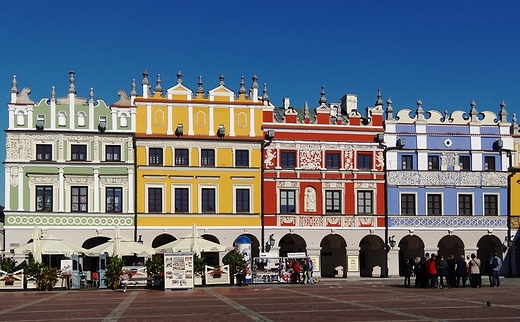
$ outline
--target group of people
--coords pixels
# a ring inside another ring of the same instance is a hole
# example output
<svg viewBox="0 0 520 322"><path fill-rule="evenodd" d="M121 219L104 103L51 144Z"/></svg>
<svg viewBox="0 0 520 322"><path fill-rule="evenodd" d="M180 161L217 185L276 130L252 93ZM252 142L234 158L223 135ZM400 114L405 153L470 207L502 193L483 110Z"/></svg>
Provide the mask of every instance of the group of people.
<svg viewBox="0 0 520 322"><path fill-rule="evenodd" d="M482 274L487 274L489 278L490 287L500 287L500 280L499 276L502 266L502 261L497 253L491 253L488 259L484 261L480 260L474 253L465 258L463 254L457 260L453 254L446 258L442 255L439 255L426 253L424 257L417 257L413 259L406 260L403 264L402 269L402 274L404 277L404 287L411 287L411 276L415 276L415 287L426 288L452 288L470 286L474 288L480 288L482 285Z"/></svg>
<svg viewBox="0 0 520 322"><path fill-rule="evenodd" d="M287 259L285 267L280 267L280 271L281 281L285 283L312 284L316 283L312 275L313 274L314 264L310 258L306 258L302 259Z"/></svg>

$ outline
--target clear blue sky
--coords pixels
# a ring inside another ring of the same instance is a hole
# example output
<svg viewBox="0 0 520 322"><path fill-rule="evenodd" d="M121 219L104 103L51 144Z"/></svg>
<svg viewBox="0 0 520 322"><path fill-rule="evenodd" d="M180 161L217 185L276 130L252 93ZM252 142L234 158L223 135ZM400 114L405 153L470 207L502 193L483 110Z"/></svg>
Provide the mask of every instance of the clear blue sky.
<svg viewBox="0 0 520 322"><path fill-rule="evenodd" d="M392 98L394 109L415 108L417 99L422 99L424 108L453 111L459 109L469 111L471 99L476 101L478 110L499 111L502 99L506 102L510 121L513 112L520 113L520 19L520 1L329 1L202 1L6 1L0 11L0 99L4 104L4 113L0 115L0 127L7 128L7 103L10 97L12 75L17 74L18 88L29 87L32 91L31 98L35 101L50 95L51 86L55 86L58 97L67 95L69 70L76 71L76 89L79 97L88 97L90 87L94 88L96 98L112 103L118 100L117 91L122 88L129 93L132 77L140 84L142 71L146 69L154 86L157 73L161 74L163 90L175 84L177 71L182 70L185 85L196 91L199 74L203 76L205 90L217 87L219 74L224 73L227 87L238 91L241 76L246 76L246 88L250 87L252 74L258 74L260 84L267 83L271 101L280 106L283 97L290 97L292 105L301 107L306 100L314 108L320 97L321 86L325 86L327 101L338 102L345 93L357 93L360 109L374 104L378 88L382 89L383 99ZM0 205L4 200L4 185L0 183ZM5 151L0 148L0 159L5 161Z"/></svg>

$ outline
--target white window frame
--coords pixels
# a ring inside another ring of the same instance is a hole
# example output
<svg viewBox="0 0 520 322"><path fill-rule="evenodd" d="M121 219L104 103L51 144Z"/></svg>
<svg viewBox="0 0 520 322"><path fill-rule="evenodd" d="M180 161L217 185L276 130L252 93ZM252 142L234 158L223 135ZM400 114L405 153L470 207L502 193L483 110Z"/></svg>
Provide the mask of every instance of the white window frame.
<svg viewBox="0 0 520 322"><path fill-rule="evenodd" d="M402 206L401 208L402 202L402 195L414 195L415 203L415 216L417 216L419 215L418 206L418 197L417 192L410 192L403 191L399 192L399 216L406 216L402 214ZM408 216L410 215L405 215Z"/></svg>
<svg viewBox="0 0 520 322"><path fill-rule="evenodd" d="M171 213L176 213L175 208L175 201L176 203L175 196L175 189L180 188L188 189L188 214L192 213L192 186L189 184L172 184L171 187L171 196L170 200L172 200L170 210ZM187 214L183 212L182 212L179 214Z"/></svg>
<svg viewBox="0 0 520 322"><path fill-rule="evenodd" d="M154 215L159 213L155 212L149 212L148 205L149 207L148 199L149 201L148 190L150 188L161 188L162 190L162 209L161 213L165 213L166 209L165 197L166 187L164 183L145 183L145 213L148 214Z"/></svg>
<svg viewBox="0 0 520 322"><path fill-rule="evenodd" d="M218 184L201 184L199 185L198 186L198 197L199 195L198 202L198 213L203 215L206 214L210 215L213 214L217 214L220 212L219 209L219 193ZM214 213L203 212L202 209L202 189L214 189L215 191L215 209Z"/></svg>
<svg viewBox="0 0 520 322"><path fill-rule="evenodd" d="M469 192L457 192L457 197L456 212L457 216L468 217L470 217L467 215L461 215L459 209L459 196L462 195L471 195L472 200L471 201L471 205L473 214L471 216L474 216L475 214L475 196L473 192L467 191Z"/></svg>
<svg viewBox="0 0 520 322"><path fill-rule="evenodd" d="M249 212L246 213L252 214L253 212L253 200L254 192L253 185L247 184L249 185L240 185L236 184L238 185L233 185L232 190L233 188L233 214L237 214L236 204L237 198L237 197L236 193L237 189L244 189L249 190ZM244 214L247 212L241 212L238 214Z"/></svg>
<svg viewBox="0 0 520 322"><path fill-rule="evenodd" d="M441 214L438 216L444 216L445 214L445 200L444 193L442 192L429 192L425 194L425 200L424 198L425 204L425 213L424 211L425 216L430 216L428 213L428 195L440 195L441 197ZM458 207L458 198L457 200L457 209ZM437 216L435 215L430 215L433 216Z"/></svg>

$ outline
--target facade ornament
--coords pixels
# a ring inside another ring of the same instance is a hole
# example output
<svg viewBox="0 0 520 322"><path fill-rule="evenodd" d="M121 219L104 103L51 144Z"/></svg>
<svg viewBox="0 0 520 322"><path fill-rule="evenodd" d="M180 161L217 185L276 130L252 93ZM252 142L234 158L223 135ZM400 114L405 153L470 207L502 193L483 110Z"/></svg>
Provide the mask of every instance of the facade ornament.
<svg viewBox="0 0 520 322"><path fill-rule="evenodd" d="M74 71L70 71L69 73L70 77L69 80L70 84L69 87L69 91L67 91L71 94L76 94L74 82L75 81L74 77L75 73Z"/></svg>
<svg viewBox="0 0 520 322"><path fill-rule="evenodd" d="M264 86L262 99L265 101L269 101L269 99L267 87L266 83L264 83Z"/></svg>
<svg viewBox="0 0 520 322"><path fill-rule="evenodd" d="M219 86L223 86L225 85L224 80L225 76L224 78L224 74L221 73L219 76Z"/></svg>
<svg viewBox="0 0 520 322"><path fill-rule="evenodd" d="M145 69L142 74L143 76L143 78L141 84L144 85L149 85L148 77L148 73Z"/></svg>
<svg viewBox="0 0 520 322"><path fill-rule="evenodd" d="M377 100L375 104L376 108L378 106L383 106L382 96L381 91L381 89L378 89Z"/></svg>
<svg viewBox="0 0 520 322"><path fill-rule="evenodd" d="M500 118L500 122L503 123L507 123L507 114L508 114L506 110L506 104L503 100L500 105L501 109L499 114Z"/></svg>
<svg viewBox="0 0 520 322"><path fill-rule="evenodd" d="M89 99L89 103L94 103L94 92L92 87L90 88Z"/></svg>
<svg viewBox="0 0 520 322"><path fill-rule="evenodd" d="M203 85L202 76L199 76L198 87L196 93L199 94L203 95L204 93Z"/></svg>
<svg viewBox="0 0 520 322"><path fill-rule="evenodd" d="M244 76L241 76L241 80L240 85L239 94L244 94L244 95L246 94L246 90L245 85Z"/></svg>
<svg viewBox="0 0 520 322"><path fill-rule="evenodd" d="M180 70L179 70L176 76L177 76L177 82L178 84L182 84L182 74Z"/></svg>
<svg viewBox="0 0 520 322"><path fill-rule="evenodd" d="M51 102L56 102L56 97L55 86L52 86L51 91Z"/></svg>
<svg viewBox="0 0 520 322"><path fill-rule="evenodd" d="M160 74L157 74L157 78L156 83L155 92L162 92L161 82L161 78Z"/></svg>
<svg viewBox="0 0 520 322"><path fill-rule="evenodd" d="M252 77L252 81L253 81L251 88L253 89L257 89L259 87L257 81L258 78L256 74L255 73Z"/></svg>
<svg viewBox="0 0 520 322"><path fill-rule="evenodd" d="M386 103L387 103L386 115L387 119L388 120L394 120L393 112L392 101L389 97Z"/></svg>
<svg viewBox="0 0 520 322"><path fill-rule="evenodd" d="M417 102L417 108L416 112L417 120L419 120L423 121L424 119L424 111L422 107L422 101L420 98Z"/></svg>
<svg viewBox="0 0 520 322"><path fill-rule="evenodd" d="M326 104L327 100L325 96L325 86L322 86L321 96L319 102L317 103L321 104L319 105Z"/></svg>
<svg viewBox="0 0 520 322"><path fill-rule="evenodd" d="M12 85L11 92L12 93L18 93L17 86L17 84L16 75L13 75Z"/></svg>
<svg viewBox="0 0 520 322"><path fill-rule="evenodd" d="M309 118L309 109L307 101L305 101L304 106L304 116L305 118Z"/></svg>
<svg viewBox="0 0 520 322"><path fill-rule="evenodd" d="M471 108L470 113L471 118L471 122L475 122L478 121L478 113L476 107L476 103L473 99L472 102L470 104Z"/></svg>
<svg viewBox="0 0 520 322"><path fill-rule="evenodd" d="M132 79L132 82L130 95L133 96L137 96L136 85L136 80L134 79Z"/></svg>

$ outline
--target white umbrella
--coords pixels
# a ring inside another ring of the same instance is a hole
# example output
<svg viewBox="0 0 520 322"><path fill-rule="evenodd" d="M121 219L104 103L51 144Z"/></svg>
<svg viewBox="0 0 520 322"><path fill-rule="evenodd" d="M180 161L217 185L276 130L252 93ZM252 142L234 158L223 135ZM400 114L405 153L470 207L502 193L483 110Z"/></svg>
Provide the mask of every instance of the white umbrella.
<svg viewBox="0 0 520 322"><path fill-rule="evenodd" d="M196 224L193 224L192 231L190 235L180 238L174 241L156 248L157 252L161 253L168 252L180 252L178 251L192 252L199 255L203 252L222 252L226 250L226 246L207 240L199 236L197 229Z"/></svg>
<svg viewBox="0 0 520 322"><path fill-rule="evenodd" d="M42 260L41 246L40 239L41 239L39 227L35 226L33 231L32 240L32 251L33 257L36 261L41 262Z"/></svg>
<svg viewBox="0 0 520 322"><path fill-rule="evenodd" d="M14 253L18 255L26 255L32 252L34 260L41 262L42 260L42 255L64 255L68 256L75 254L88 253L89 251L80 246L78 246L62 240L62 239L54 237L50 235L44 237L40 237L39 232L39 228L35 227L33 234L33 242L19 247L14 249Z"/></svg>
<svg viewBox="0 0 520 322"><path fill-rule="evenodd" d="M125 256L133 256L134 254L140 257L148 257L157 252L154 249L154 248L141 244L130 239L125 238L120 235L119 226L116 226L113 238L102 244L92 248L88 250L86 254L90 256L90 253L97 254L108 253L111 257L118 256L120 257Z"/></svg>

